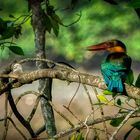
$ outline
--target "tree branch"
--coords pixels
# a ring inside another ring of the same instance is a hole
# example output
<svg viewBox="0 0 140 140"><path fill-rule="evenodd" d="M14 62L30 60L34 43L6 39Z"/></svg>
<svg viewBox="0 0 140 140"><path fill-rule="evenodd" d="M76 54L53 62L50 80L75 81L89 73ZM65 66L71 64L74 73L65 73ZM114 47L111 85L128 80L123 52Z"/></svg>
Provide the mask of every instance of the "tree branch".
<svg viewBox="0 0 140 140"><path fill-rule="evenodd" d="M72 128L67 128L69 129L60 132L53 137L50 138L55 139L61 138L70 134L81 129L85 128L85 123L84 122L80 122L82 123L76 125ZM87 127L88 126L90 126L101 123L104 121L109 121L116 118L126 117L128 115L126 114L118 114L120 115L116 114L118 115L106 116L103 118L98 118L93 120L93 119L86 122ZM133 118L136 117L140 117L139 115L133 115L129 117ZM41 140L46 140L46 138L38 138ZM40 132L42 132L44 127L42 125L42 131ZM32 140L34 140L34 138L29 139Z"/></svg>
<svg viewBox="0 0 140 140"><path fill-rule="evenodd" d="M34 137L32 138L36 137L36 136L31 126L28 121L26 121L23 117L18 111L15 104L11 93L9 91L8 96L9 103L14 113L17 118L28 131L30 133L31 137Z"/></svg>
<svg viewBox="0 0 140 140"><path fill-rule="evenodd" d="M6 76L12 77L12 76L16 78L18 82L13 82L13 87L18 87L24 84L30 83L34 81L42 78L46 78L46 77L58 79L67 81L72 82L78 82L92 86L94 86L104 90L107 89L107 88L102 78L98 76L91 75L86 73L83 73L76 71L65 69L67 70L61 69L40 69L35 71L23 73L19 75L17 74L10 74ZM125 87L128 95L131 97L136 99L140 99L140 89L136 87L132 86L129 86L128 84L125 84ZM0 87L0 95L2 95L4 91L9 88L9 85L5 85L7 86ZM3 77L3 74L0 74L0 78Z"/></svg>
<svg viewBox="0 0 140 140"><path fill-rule="evenodd" d="M125 118L116 129L113 133L109 140L113 140L116 135L121 128L123 125L124 127L124 125L132 115L134 113L140 109L140 107L137 107L137 108L132 111L131 111L127 114Z"/></svg>
<svg viewBox="0 0 140 140"><path fill-rule="evenodd" d="M5 118L0 119L0 121L5 121L7 119L10 121L15 128L21 135L24 139L25 140L27 140L26 136L22 133L22 132L16 125L13 120L9 117Z"/></svg>

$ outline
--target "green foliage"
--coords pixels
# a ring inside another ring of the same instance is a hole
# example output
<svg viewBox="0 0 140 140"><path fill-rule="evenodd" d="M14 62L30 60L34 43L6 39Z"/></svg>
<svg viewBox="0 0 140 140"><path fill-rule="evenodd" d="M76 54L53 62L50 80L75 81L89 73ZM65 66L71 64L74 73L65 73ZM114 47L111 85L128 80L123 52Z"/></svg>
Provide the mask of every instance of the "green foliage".
<svg viewBox="0 0 140 140"><path fill-rule="evenodd" d="M0 40L7 39L8 39L14 36L14 37L18 38L21 33L21 26L19 25L20 26L15 26L13 21L9 20L3 20L1 17L0 19L0 36L1 34Z"/></svg>
<svg viewBox="0 0 140 140"><path fill-rule="evenodd" d="M14 21L10 20L3 20L1 17L0 19L0 49L3 51L6 47L11 51L16 54L20 55L24 55L24 53L22 49L19 47L12 44L16 44L12 42L14 41L10 41L8 40L11 39L13 40L13 37L18 38L19 38L19 37L21 34L21 25L16 25ZM15 16L9 15L10 17L15 18L13 17Z"/></svg>
<svg viewBox="0 0 140 140"><path fill-rule="evenodd" d="M140 74L139 74L135 83L135 86L140 88Z"/></svg>
<svg viewBox="0 0 140 140"><path fill-rule="evenodd" d="M50 33L51 33L52 28L54 33L57 37L59 33L59 24L63 24L62 23L58 15L55 13L54 6L53 6L48 3L47 4L46 2L44 12L45 12L44 21L45 19L46 30Z"/></svg>
<svg viewBox="0 0 140 140"><path fill-rule="evenodd" d="M136 8L140 8L140 0L132 0L127 4L131 7Z"/></svg>
<svg viewBox="0 0 140 140"><path fill-rule="evenodd" d="M105 95L112 95L113 93L112 92L108 90L104 90L103 93Z"/></svg>
<svg viewBox="0 0 140 140"><path fill-rule="evenodd" d="M116 102L120 107L122 104L122 102L120 98L116 100L118 101Z"/></svg>
<svg viewBox="0 0 140 140"><path fill-rule="evenodd" d="M114 126L115 127L119 126L124 119L124 117L119 117L121 118L116 118L111 120L110 125Z"/></svg>
<svg viewBox="0 0 140 140"><path fill-rule="evenodd" d="M110 101L105 97L107 96L104 95L98 95L97 98L98 98L100 102L107 103Z"/></svg>
<svg viewBox="0 0 140 140"><path fill-rule="evenodd" d="M140 52L139 43L139 39L140 33L139 29L140 23L135 12L132 8L127 6L127 3L122 4L113 6L102 0L87 1L82 0L73 4L73 1L69 7L70 1L51 1L51 3L48 12L46 8L46 20L45 18L46 29L49 33L53 32L56 36L47 33L46 38L47 39L46 46L50 48L52 47L55 54L65 57L66 59L78 62L83 62L85 55L85 47L95 43L95 44L106 40L114 38L121 39L126 45L128 49L128 53L132 58L136 60L140 59L139 50ZM16 6L19 5L16 0L10 1L10 0L6 3L5 1L1 1L0 4L3 9L4 10L0 11L2 16L5 17L10 14L15 15L9 17L13 18L27 12L28 12L27 1L22 1L22 7ZM17 42L20 46L24 46L23 51L27 54L31 55L31 52L35 53L34 52L33 36L32 29L30 25L30 21L29 21L23 25L24 30L22 31L22 35ZM77 19L77 13L82 10L82 16L79 22L69 27L60 26L60 25L70 23L76 19ZM56 37L59 33L59 35L56 39ZM69 9L73 7L72 4L74 9ZM16 3L16 5L12 3Z"/></svg>
<svg viewBox="0 0 140 140"><path fill-rule="evenodd" d="M140 121L138 121L134 123L133 122L132 126L137 129L140 130Z"/></svg>
<svg viewBox="0 0 140 140"><path fill-rule="evenodd" d="M79 133L77 134L73 134L71 138L69 139L72 140L84 140L84 138L83 133Z"/></svg>
<svg viewBox="0 0 140 140"><path fill-rule="evenodd" d="M128 74L127 78L125 82L126 83L130 85L132 85L134 80L134 75L132 70L130 70Z"/></svg>
<svg viewBox="0 0 140 140"><path fill-rule="evenodd" d="M22 47L16 46L8 46L9 50L10 50L14 53L18 55L24 55L24 53L22 49L20 48Z"/></svg>

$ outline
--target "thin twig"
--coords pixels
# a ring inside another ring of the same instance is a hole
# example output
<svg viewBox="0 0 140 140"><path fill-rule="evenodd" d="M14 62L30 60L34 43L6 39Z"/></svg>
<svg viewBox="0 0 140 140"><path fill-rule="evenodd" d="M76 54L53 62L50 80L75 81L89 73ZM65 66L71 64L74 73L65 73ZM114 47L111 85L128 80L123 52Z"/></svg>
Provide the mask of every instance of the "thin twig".
<svg viewBox="0 0 140 140"><path fill-rule="evenodd" d="M64 108L70 112L75 119L79 121L79 123L83 122L70 110L70 108L66 107L68 106L63 105Z"/></svg>
<svg viewBox="0 0 140 140"><path fill-rule="evenodd" d="M81 18L82 14L81 10L79 14L76 14L79 16L78 19L71 23L67 25L66 25L62 23L60 25L64 26L65 27L69 27L73 25L78 22Z"/></svg>
<svg viewBox="0 0 140 140"><path fill-rule="evenodd" d="M109 140L107 127L106 122L103 121L103 126L105 130L105 132L106 140ZM93 89L97 99L99 103L100 103L101 103L99 99L98 98L98 93L95 87L92 86ZM99 106L102 118L104 119L104 112L102 106L99 104Z"/></svg>
<svg viewBox="0 0 140 140"><path fill-rule="evenodd" d="M93 113L93 112L87 116L84 122L84 124L86 127L86 129L85 140L88 140L88 135L90 131L90 129L88 125L87 126L87 122L89 118ZM95 128L93 128L94 130L95 132Z"/></svg>
<svg viewBox="0 0 140 140"><path fill-rule="evenodd" d="M76 95L80 87L80 83L78 83L78 86L76 90L69 103L67 108L70 108L70 106Z"/></svg>
<svg viewBox="0 0 140 140"><path fill-rule="evenodd" d="M5 118L0 119L0 121L5 121L5 119L8 119L12 124L15 128L21 135L25 140L27 140L26 136L22 133L22 132L16 125L13 120L9 117Z"/></svg>
<svg viewBox="0 0 140 140"><path fill-rule="evenodd" d="M94 120L94 110L95 112L93 104L92 99L88 90L85 84L83 84L83 86L87 94L90 104L92 112L92 116ZM93 125L94 132L97 137L98 137L98 135L96 130L94 126ZM98 139L99 139L100 138L98 138Z"/></svg>
<svg viewBox="0 0 140 140"><path fill-rule="evenodd" d="M125 117L125 118L121 123L116 129L113 133L109 140L113 140L115 136L116 136L118 132L121 128L123 125L124 127L124 125L132 115L134 113L139 110L140 110L140 107L138 107L134 110L129 112Z"/></svg>
<svg viewBox="0 0 140 140"><path fill-rule="evenodd" d="M82 122L79 124L77 124L73 127L75 128L69 128L66 130L60 132L53 137L49 138L52 139L50 138L55 139L61 138L70 134L81 129L85 128L85 124ZM101 123L104 121L109 121L113 119L123 117L127 115L125 114L118 114L120 115L116 114L118 115L106 116L105 115L104 119L102 118L98 118L94 120L88 120L86 124L89 126L90 126ZM133 118L136 117L140 117L139 115L133 115L129 117ZM39 140L45 140L48 138L39 138ZM35 138L31 138L31 140L35 140Z"/></svg>
<svg viewBox="0 0 140 140"><path fill-rule="evenodd" d="M38 96L36 100L33 108L27 119L27 120L29 123L32 119L36 111L40 100L40 96Z"/></svg>

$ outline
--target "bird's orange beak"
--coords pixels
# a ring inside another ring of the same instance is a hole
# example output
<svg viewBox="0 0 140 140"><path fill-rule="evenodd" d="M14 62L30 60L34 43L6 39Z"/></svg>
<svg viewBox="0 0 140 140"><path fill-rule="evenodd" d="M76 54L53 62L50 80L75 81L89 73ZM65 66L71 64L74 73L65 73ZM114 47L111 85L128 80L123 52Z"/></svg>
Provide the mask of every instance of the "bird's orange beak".
<svg viewBox="0 0 140 140"><path fill-rule="evenodd" d="M107 50L112 47L110 43L106 42L102 43L95 45L88 46L87 49L89 51L94 51L103 50Z"/></svg>

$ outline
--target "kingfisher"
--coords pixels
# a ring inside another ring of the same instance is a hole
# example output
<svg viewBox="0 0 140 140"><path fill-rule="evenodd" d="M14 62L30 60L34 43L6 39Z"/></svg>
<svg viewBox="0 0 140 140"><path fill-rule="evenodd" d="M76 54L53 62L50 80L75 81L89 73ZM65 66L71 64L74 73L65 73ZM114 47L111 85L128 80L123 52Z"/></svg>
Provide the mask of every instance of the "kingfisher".
<svg viewBox="0 0 140 140"><path fill-rule="evenodd" d="M109 53L104 61L102 62L101 67L101 72L103 76L105 82L109 91L117 93L125 93L124 82L131 84L132 84L133 78L133 73L131 69L131 65L132 61L131 57L127 55L127 52L125 44L122 41L118 40L114 39L116 40L108 40L108 41L87 47L87 50L90 51L98 51L105 50L109 52ZM130 75L132 76L129 76Z"/></svg>

